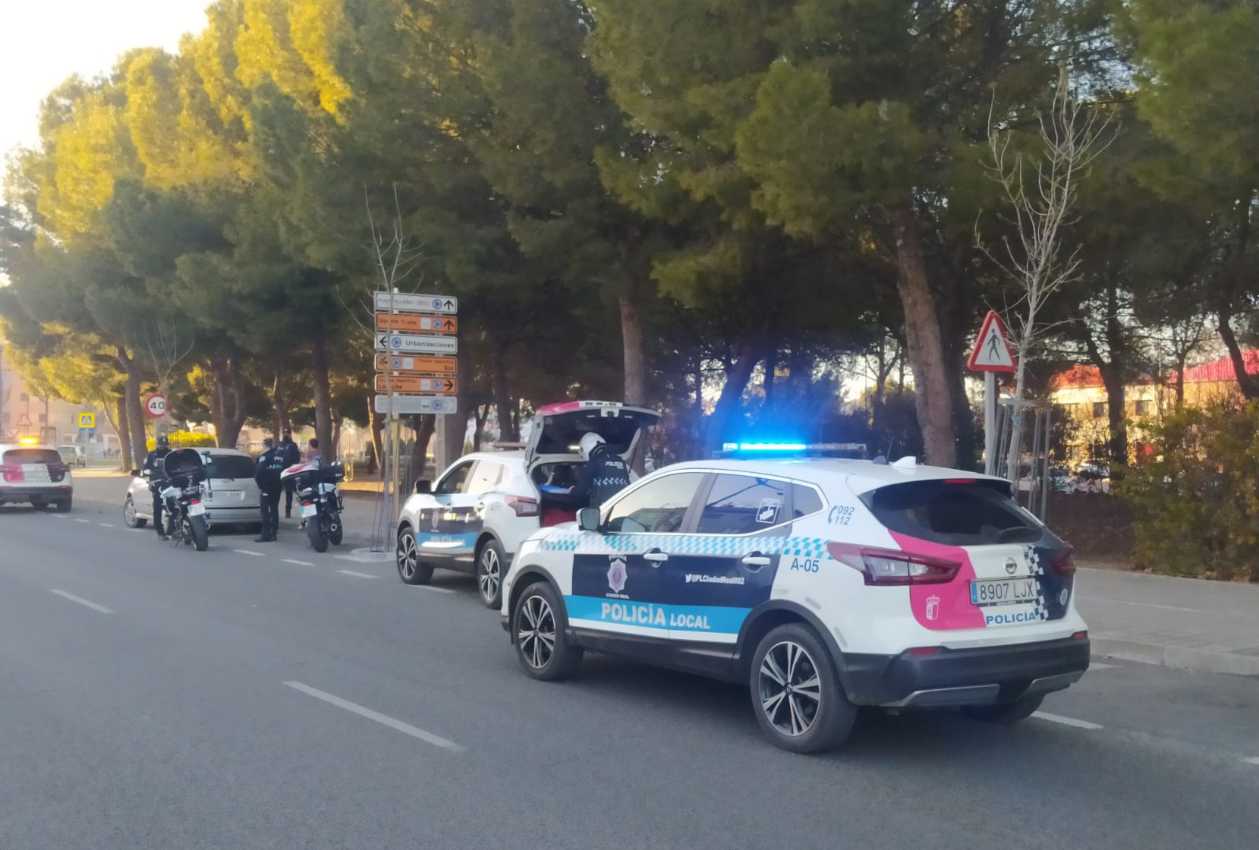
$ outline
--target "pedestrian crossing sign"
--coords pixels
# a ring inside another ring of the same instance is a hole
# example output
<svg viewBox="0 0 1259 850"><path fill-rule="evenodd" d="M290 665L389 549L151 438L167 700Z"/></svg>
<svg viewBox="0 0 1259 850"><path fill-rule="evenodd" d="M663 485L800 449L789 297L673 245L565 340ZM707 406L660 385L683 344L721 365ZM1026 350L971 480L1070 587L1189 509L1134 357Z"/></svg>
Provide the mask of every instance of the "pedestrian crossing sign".
<svg viewBox="0 0 1259 850"><path fill-rule="evenodd" d="M1004 324L996 311L990 310L984 320L968 360L968 367L971 371L1011 373L1015 371L1015 360Z"/></svg>

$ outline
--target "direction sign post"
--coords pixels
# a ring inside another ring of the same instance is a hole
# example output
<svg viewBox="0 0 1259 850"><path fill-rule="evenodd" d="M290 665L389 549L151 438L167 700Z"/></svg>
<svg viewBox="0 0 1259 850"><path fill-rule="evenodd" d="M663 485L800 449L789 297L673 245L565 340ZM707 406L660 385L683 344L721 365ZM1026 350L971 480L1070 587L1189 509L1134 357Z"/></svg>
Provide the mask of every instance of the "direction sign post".
<svg viewBox="0 0 1259 850"><path fill-rule="evenodd" d="M990 310L984 320L968 360L968 368L973 371L982 371L985 376L984 411L985 474L995 475L998 467L997 457L998 437L996 426L998 394L996 380L996 373L1011 373L1015 371L1015 361L1004 324L996 311Z"/></svg>
<svg viewBox="0 0 1259 850"><path fill-rule="evenodd" d="M374 337L376 351L398 354L419 354L456 355L458 351L457 337L451 336L406 334L391 332L377 332Z"/></svg>
<svg viewBox="0 0 1259 850"><path fill-rule="evenodd" d="M375 375L375 390L380 393L454 395L458 389L455 377L430 376L408 373L386 373Z"/></svg>

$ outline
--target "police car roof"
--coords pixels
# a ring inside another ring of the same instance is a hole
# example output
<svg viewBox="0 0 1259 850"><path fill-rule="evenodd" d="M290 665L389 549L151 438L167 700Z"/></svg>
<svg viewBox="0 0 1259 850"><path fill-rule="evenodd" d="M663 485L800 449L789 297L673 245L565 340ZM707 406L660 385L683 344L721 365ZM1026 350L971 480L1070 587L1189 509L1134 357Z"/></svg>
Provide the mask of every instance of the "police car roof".
<svg viewBox="0 0 1259 850"><path fill-rule="evenodd" d="M678 463L666 468L673 470L688 469L735 472L746 474L761 474L799 480L822 486L836 483L836 479L847 479L852 490L859 493L887 485L917 481L952 479L1004 480L977 473L949 468L906 463L877 463L869 460L809 457L792 458L729 458Z"/></svg>

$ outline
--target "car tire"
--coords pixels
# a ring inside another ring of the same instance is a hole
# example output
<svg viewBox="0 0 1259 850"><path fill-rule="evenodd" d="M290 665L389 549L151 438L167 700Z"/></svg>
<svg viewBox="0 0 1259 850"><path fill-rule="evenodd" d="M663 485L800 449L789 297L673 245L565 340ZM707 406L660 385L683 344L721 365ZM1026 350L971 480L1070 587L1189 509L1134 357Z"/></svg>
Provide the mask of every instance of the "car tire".
<svg viewBox="0 0 1259 850"><path fill-rule="evenodd" d="M396 550L396 563L400 579L404 584L413 585L425 585L430 584L434 567L422 562L419 557L418 547L413 530L408 526L398 531Z"/></svg>
<svg viewBox="0 0 1259 850"><path fill-rule="evenodd" d="M1044 694L1026 696L1012 702L987 705L966 706L962 708L963 714L972 719L992 723L1011 725L1029 717L1042 705Z"/></svg>
<svg viewBox="0 0 1259 850"><path fill-rule="evenodd" d="M60 512L67 513L72 511L72 497L66 497L55 502L55 509Z"/></svg>
<svg viewBox="0 0 1259 850"><path fill-rule="evenodd" d="M147 520L137 516L135 506L132 498L129 494L124 502L123 511L123 515L124 525L129 528L143 528L147 525Z"/></svg>
<svg viewBox="0 0 1259 850"><path fill-rule="evenodd" d="M527 586L520 594L511 613L511 638L519 663L526 674L533 678L544 681L556 681L571 677L577 672L583 653L581 648L570 643L565 633L566 615L555 591L544 581L538 581Z"/></svg>
<svg viewBox="0 0 1259 850"><path fill-rule="evenodd" d="M777 747L798 753L822 752L840 745L849 737L858 711L846 698L830 653L811 628L801 623L789 623L773 629L758 642L749 673L749 684L753 708L762 731Z"/></svg>
<svg viewBox="0 0 1259 850"><path fill-rule="evenodd" d="M44 510L48 507L48 503L44 499L34 498L30 503L33 509L38 510Z"/></svg>
<svg viewBox="0 0 1259 850"><path fill-rule="evenodd" d="M496 539L490 538L479 548L476 557L476 576L480 598L487 608L496 609L501 608L502 585L505 569L506 558L501 545Z"/></svg>

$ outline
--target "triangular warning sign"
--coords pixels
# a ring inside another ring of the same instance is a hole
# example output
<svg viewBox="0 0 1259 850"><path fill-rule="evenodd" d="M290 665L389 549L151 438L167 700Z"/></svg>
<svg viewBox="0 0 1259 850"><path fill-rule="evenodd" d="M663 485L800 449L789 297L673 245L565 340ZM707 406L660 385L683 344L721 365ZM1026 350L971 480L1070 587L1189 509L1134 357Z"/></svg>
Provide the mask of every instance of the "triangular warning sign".
<svg viewBox="0 0 1259 850"><path fill-rule="evenodd" d="M990 310L984 320L968 361L968 368L973 371L1003 372L1010 373L1015 371L1015 362L1004 324L996 311Z"/></svg>

